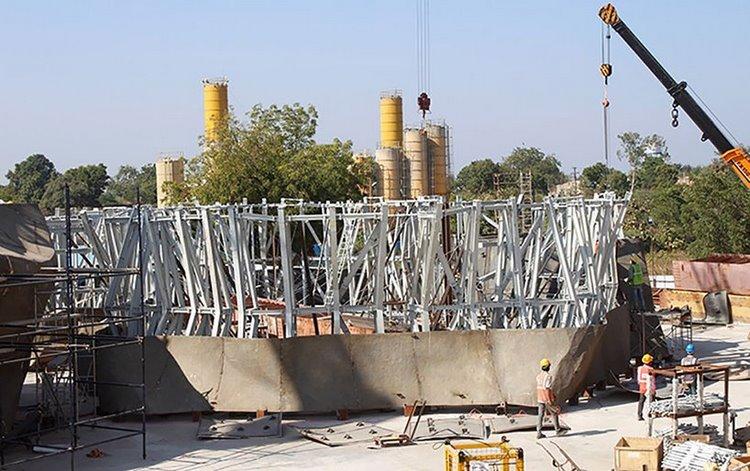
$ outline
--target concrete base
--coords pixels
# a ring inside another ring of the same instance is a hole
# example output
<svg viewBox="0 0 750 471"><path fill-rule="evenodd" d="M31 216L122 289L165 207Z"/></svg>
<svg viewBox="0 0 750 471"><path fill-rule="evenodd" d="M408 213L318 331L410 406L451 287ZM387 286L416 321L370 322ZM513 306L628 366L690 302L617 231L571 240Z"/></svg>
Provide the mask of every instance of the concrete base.
<svg viewBox="0 0 750 471"><path fill-rule="evenodd" d="M603 345L623 340L627 352L627 332L614 332L610 341L604 342L605 326L598 327L525 330L449 331L421 333L396 333L377 335L331 335L282 339L244 339L209 337L150 337L146 344L147 372L147 410L151 415L199 411L248 412L259 410L290 412L327 412L341 409L360 410L401 407L422 399L431 405L454 406L488 405L502 403L536 406L535 378L539 371L538 361L545 357L552 361L553 388L560 399L574 396L586 385L605 378L592 378L592 372L606 373L611 367L599 364ZM97 375L101 382L141 382L138 345L130 345L101 350L97 355ZM101 408L107 413L138 407L140 391L103 386L98 389ZM627 355L620 362L627 363Z"/></svg>

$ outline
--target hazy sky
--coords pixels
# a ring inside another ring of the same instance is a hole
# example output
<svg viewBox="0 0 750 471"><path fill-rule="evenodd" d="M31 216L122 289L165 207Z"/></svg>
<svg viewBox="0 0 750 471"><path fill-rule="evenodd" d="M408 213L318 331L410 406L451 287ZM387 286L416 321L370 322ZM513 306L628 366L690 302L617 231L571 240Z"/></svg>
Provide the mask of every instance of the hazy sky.
<svg viewBox="0 0 750 471"><path fill-rule="evenodd" d="M230 81L229 100L236 113L245 113L254 103L313 103L320 112L318 140L351 139L356 149L375 149L378 138L378 96L381 89L404 89L406 123L417 123L416 1L267 1L263 2L189 1L4 2L0 35L0 80L2 119L0 130L0 171L3 175L16 162L33 153L44 153L62 170L85 163L106 163L112 175L121 164L139 165L153 161L160 152L178 151L194 156L202 129L201 78L227 75ZM431 1L431 76L434 118L443 118L453 126L454 171L476 158L504 156L518 145L532 145L557 155L568 172L603 159L601 101L599 1ZM749 97L750 43L750 1L627 1L616 4L622 17L677 80L686 80L700 94L739 140L750 143ZM710 143L700 143L698 129L683 115L679 129L670 127L670 96L613 32L610 96L613 135L628 130L665 135L674 161L703 164L714 154Z"/></svg>

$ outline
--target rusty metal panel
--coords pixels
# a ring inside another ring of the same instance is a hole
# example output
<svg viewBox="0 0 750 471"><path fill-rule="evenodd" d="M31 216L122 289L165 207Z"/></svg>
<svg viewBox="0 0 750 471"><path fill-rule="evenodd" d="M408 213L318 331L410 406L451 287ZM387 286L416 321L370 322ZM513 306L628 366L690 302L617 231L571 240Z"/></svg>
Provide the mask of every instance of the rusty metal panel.
<svg viewBox="0 0 750 471"><path fill-rule="evenodd" d="M687 261L673 261L673 273L675 280L675 288L681 290L711 292L716 291L726 291L731 294L750 295L750 255L728 254L717 254L699 260Z"/></svg>

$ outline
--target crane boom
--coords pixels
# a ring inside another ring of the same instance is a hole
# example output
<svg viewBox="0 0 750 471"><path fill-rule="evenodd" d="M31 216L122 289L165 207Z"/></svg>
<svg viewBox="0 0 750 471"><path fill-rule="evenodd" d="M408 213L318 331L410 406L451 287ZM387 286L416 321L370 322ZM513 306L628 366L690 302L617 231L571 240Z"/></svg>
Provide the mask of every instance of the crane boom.
<svg viewBox="0 0 750 471"><path fill-rule="evenodd" d="M721 155L725 163L730 166L746 187L750 190L750 158L743 148L734 146L705 111L696 101L687 89L687 83L683 81L678 83L666 70L620 18L613 4L608 4L600 9L598 16L615 30L661 83L674 100L674 107L681 107L684 111L703 133L702 138L711 142Z"/></svg>

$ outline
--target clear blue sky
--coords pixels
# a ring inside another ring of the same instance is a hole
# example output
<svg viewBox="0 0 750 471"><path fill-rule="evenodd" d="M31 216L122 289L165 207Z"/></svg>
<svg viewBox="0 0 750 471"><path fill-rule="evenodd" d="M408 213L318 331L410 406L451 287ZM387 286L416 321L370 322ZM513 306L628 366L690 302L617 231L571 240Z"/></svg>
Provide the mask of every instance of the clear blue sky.
<svg viewBox="0 0 750 471"><path fill-rule="evenodd" d="M230 81L229 102L236 112L244 112L256 103L312 103L320 112L318 140L351 139L357 149L374 149L378 138L378 95L381 90L397 88L405 90L406 122L416 123L415 1L267 1L263 2L195 1L59 2L19 1L3 5L3 26L0 30L0 84L3 118L0 128L0 171L3 175L16 162L33 153L45 153L61 170L86 163L105 162L113 175L122 163L138 165L153 161L159 152L178 151L194 156L202 129L201 78L227 75ZM600 41L599 1L431 1L432 90L434 117L446 119L454 128L454 172L472 160L486 157L499 158L520 144L532 145L556 154L568 171L602 160ZM750 143L748 75L750 68L750 3L743 1L642 1L619 1L620 15L676 78L691 83L739 140ZM714 154L710 143L700 143L699 133L685 115L678 129L670 127L670 98L618 36L612 35L611 115L613 135L628 130L665 135L674 161L703 164Z"/></svg>

